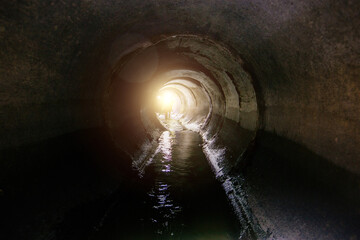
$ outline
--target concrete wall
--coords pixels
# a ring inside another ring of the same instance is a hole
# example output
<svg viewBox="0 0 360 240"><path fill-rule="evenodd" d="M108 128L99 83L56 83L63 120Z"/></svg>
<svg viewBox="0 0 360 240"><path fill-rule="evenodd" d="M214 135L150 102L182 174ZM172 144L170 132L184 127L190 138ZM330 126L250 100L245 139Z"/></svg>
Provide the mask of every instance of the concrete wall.
<svg viewBox="0 0 360 240"><path fill-rule="evenodd" d="M360 15L360 2L328 0L280 1L245 0L241 1L205 0L192 1L184 0L137 0L129 1L109 0L53 1L37 0L0 2L0 149L30 144L58 136L59 139L41 143L41 150L27 150L21 153L16 149L2 151L0 177L13 184L5 185L4 191L12 203L12 190L20 196L35 196L21 208L16 207L23 204L23 197L14 197L17 201L9 211L31 211L34 202L47 209L49 226L53 220L55 207L41 203L37 197L66 207L59 197L59 187L66 203L71 206L92 198L95 189L103 194L108 184L97 186L98 178L91 171L80 186L71 187L78 179L77 171L83 172L88 163L79 164L67 183L62 182L63 173L73 168L72 155L77 147L79 152L74 158L87 159L93 155L89 150L104 142L101 137L85 134L77 141L68 141L78 135L75 130L104 126L103 96L113 72L117 70L120 58L137 48L146 47L168 36L185 34L205 36L226 46L234 56L239 56L241 67L215 76L233 83L237 89L246 89L246 85L236 80L238 75L250 79L255 89L260 116L259 125L264 131L258 135L257 145L265 147L256 150L250 166L245 173L250 206L263 229L274 229L275 236L320 239L332 229L341 228L342 232L328 235L337 240L346 235L352 238L357 230L358 210L351 209L345 215L338 209L352 205L358 209L360 162ZM119 139L130 148L142 149L138 139L153 138L145 133L141 117L147 116L145 126L154 129L158 127L147 112L139 114L141 104L132 100L140 99L146 88L122 84L110 86L121 90L116 102L122 111L112 113L122 116L124 129L130 125L131 137ZM238 119L247 128L253 129L258 116L250 111L252 101L245 101L240 116L235 107L237 99L227 95L233 107L223 114L219 109L218 115L228 115L220 136L230 144L238 143L237 138L242 133L232 128L238 124L230 119ZM34 221L31 213L25 223L32 223L43 234L43 218ZM43 199L42 194L32 194L34 189L51 196ZM98 157L102 161L109 149L105 148ZM118 169L131 168L129 160ZM334 202L330 209L324 203L329 199ZM92 143L78 146L77 142L86 142L90 139ZM243 99L249 98L241 91L237 94ZM236 159L236 155L228 168L230 172ZM214 115L214 122L223 117ZM215 133L222 126L213 126ZM97 187L88 187L90 181ZM29 236L26 231L19 235ZM317 203L305 205L313 200ZM82 197L84 190L90 190ZM77 193L76 202L73 193Z"/></svg>
<svg viewBox="0 0 360 240"><path fill-rule="evenodd" d="M112 67L117 51L121 52L121 44L116 44L124 33L131 33L134 39L155 39L162 34L175 34L184 33L203 34L223 43L242 56L246 68L250 71L258 86L258 93L264 104L262 108L265 130L295 141L317 154L350 171L360 174L360 145L359 118L360 114L359 73L359 3L355 1L199 1L66 1L56 2L32 0L34 1L1 2L0 30L1 126L1 147L24 144L78 129L101 124L99 101L101 89L101 79Z"/></svg>

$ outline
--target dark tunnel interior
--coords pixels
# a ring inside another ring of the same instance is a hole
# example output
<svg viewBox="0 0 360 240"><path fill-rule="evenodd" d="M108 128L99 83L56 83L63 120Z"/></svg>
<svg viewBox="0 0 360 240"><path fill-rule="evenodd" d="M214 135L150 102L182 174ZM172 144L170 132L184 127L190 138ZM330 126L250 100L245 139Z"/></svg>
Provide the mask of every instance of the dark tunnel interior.
<svg viewBox="0 0 360 240"><path fill-rule="evenodd" d="M144 1L88 0L70 1L17 0L0 2L0 239L70 240L75 239L305 239L360 239L360 1L311 0L293 1L148 0Z"/></svg>

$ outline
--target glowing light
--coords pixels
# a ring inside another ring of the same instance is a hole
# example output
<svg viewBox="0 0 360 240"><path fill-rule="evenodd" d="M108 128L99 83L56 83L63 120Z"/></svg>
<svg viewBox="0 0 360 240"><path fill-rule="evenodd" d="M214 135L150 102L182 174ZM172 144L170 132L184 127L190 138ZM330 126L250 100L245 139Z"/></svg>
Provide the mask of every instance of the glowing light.
<svg viewBox="0 0 360 240"><path fill-rule="evenodd" d="M160 95L157 96L158 103L159 103L162 109L166 109L166 111L172 110L171 109L176 99L176 97L174 93L170 91L165 91L167 92L164 92Z"/></svg>

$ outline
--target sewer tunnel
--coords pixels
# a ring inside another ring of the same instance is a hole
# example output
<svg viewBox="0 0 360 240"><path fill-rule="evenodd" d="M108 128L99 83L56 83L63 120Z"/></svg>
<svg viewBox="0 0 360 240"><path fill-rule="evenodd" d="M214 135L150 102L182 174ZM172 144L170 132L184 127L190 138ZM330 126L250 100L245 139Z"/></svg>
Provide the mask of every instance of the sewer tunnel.
<svg viewBox="0 0 360 240"><path fill-rule="evenodd" d="M288 2L236 1L66 1L52 2L35 0L0 3L0 32L1 120L0 200L2 211L0 233L4 239L117 239L359 239L360 220L359 106L359 2L313 1Z"/></svg>

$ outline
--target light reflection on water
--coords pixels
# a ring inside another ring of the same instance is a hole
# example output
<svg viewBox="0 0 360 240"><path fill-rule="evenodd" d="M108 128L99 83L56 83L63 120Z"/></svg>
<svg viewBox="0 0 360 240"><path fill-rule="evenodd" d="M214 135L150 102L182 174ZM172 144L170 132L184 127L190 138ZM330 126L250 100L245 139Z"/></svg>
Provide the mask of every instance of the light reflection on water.
<svg viewBox="0 0 360 240"><path fill-rule="evenodd" d="M144 180L148 181L148 179L154 181L149 187L147 194L147 217L145 221L147 225L157 237L153 239L234 239L231 237L237 230L237 224L220 184L216 180L202 150L202 138L198 133L187 130L180 131L164 131L159 139L159 144L155 155L149 160L144 173ZM174 126L177 124L169 123Z"/></svg>
<svg viewBox="0 0 360 240"><path fill-rule="evenodd" d="M194 131L184 130L181 124L175 120L168 120L166 124L169 130L162 133L158 141L158 145L154 152L146 162L141 172L142 180L147 187L146 188L143 211L141 218L143 228L146 232L150 231L153 236L146 239L233 239L233 235L237 235L238 227L236 219L228 202L221 186L216 180L214 176L203 152L202 145L203 141L200 135Z"/></svg>
<svg viewBox="0 0 360 240"><path fill-rule="evenodd" d="M124 186L110 198L105 212L95 229L96 233L93 239L103 240L108 239L178 239L195 240L204 239L208 240L235 239L247 229L240 226L234 213L234 208L238 214L242 206L238 207L238 203L243 204L237 197L238 193L242 194L239 183L235 184L232 179L224 178L222 185L217 181L212 171L211 167L215 170L217 177L222 177L223 173L221 167L215 163L223 158L225 149L218 149L213 141L207 140L198 133L182 129L178 131L164 131L156 144L152 146L151 151L146 157L140 154L137 166L140 178L136 178L136 181L124 181ZM182 124L174 121L168 121L168 126L174 126L179 130ZM232 209L224 192L223 186L233 205ZM74 226L80 222L75 216ZM103 206L101 205L98 211L102 212ZM239 218L243 218L243 214L239 214ZM144 145L147 150L151 147ZM84 230L80 227L80 231Z"/></svg>
<svg viewBox="0 0 360 240"><path fill-rule="evenodd" d="M170 172L171 170L171 163L170 163L172 160L172 147L173 135L172 137L169 131L164 131L159 140L159 146L161 150L162 156L161 164L162 162L162 167L161 171L164 172Z"/></svg>
<svg viewBox="0 0 360 240"><path fill-rule="evenodd" d="M171 236L174 234L171 230L171 224L168 223L173 219L175 219L177 214L181 212L182 209L180 205L175 202L171 196L170 189L172 186L169 181L166 181L167 176L171 174L172 170L172 145L174 141L174 134L169 131L164 131L159 139L158 154L150 161L153 161L153 166L158 173L157 179L154 185L148 194L150 200L153 204L153 211L152 215L151 222L156 225L156 233L161 235L166 234Z"/></svg>

